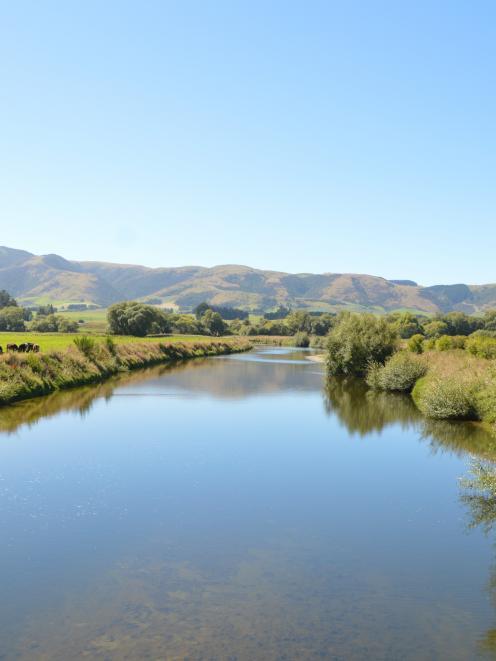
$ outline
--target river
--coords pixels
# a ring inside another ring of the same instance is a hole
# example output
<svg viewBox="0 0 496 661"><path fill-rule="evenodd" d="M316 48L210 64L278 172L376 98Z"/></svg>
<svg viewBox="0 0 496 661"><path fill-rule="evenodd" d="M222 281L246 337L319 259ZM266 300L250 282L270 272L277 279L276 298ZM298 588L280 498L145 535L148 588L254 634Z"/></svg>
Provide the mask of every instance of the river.
<svg viewBox="0 0 496 661"><path fill-rule="evenodd" d="M260 346L250 353L196 360L176 366L145 370L92 387L63 392L0 409L0 659L46 660L97 659L281 660L286 659L457 659L494 658L496 647L496 583L494 539L482 529L496 511L483 512L482 525L472 525L480 512L460 478L470 476L477 461L496 458L496 440L477 426L424 421L407 397L371 393L359 382L336 380L326 383L321 365L308 359L309 351Z"/></svg>

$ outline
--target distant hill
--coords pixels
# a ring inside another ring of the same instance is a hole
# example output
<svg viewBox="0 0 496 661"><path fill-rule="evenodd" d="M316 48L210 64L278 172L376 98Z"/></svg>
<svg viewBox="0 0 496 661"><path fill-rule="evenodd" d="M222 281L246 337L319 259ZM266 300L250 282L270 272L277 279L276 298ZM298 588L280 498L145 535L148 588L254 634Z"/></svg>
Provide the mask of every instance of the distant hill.
<svg viewBox="0 0 496 661"><path fill-rule="evenodd" d="M188 266L176 268L149 268L143 266L84 261L69 261L55 254L38 256L25 251L0 246L0 289L6 289L25 305L51 302L60 306L77 303L95 304L104 307L121 300L138 299L167 307L189 310L204 300L212 304L233 306L256 311L268 310L280 304L303 308L332 311L341 309L387 311L406 309L426 313L444 312L458 310L473 313L496 307L496 284L474 286L464 284L421 287L411 280L389 280L371 275L326 273L322 274L296 274L256 269L245 266L229 265L212 267Z"/></svg>

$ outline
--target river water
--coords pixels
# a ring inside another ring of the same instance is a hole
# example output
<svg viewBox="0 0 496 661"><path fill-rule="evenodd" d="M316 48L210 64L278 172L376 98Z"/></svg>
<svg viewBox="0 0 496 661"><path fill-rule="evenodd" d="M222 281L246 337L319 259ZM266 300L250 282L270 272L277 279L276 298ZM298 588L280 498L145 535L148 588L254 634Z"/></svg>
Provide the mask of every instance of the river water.
<svg viewBox="0 0 496 661"><path fill-rule="evenodd" d="M336 380L326 383L321 365L308 359L311 352L264 346L250 353L191 361L177 366L148 369L93 387L65 392L0 409L0 659L50 660L97 659L281 660L286 659L467 659L496 657L496 551L490 527L496 508L491 499L472 499L463 481L482 463L496 457L496 440L477 426L423 421L408 397L373 394L359 382Z"/></svg>

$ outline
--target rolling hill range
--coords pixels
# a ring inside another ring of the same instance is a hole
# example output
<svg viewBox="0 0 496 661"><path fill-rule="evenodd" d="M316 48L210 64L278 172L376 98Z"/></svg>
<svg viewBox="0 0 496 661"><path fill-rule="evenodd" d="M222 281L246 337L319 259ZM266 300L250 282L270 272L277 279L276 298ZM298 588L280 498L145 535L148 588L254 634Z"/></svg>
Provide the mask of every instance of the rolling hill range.
<svg viewBox="0 0 496 661"><path fill-rule="evenodd" d="M22 303L28 305L51 302L59 306L75 303L86 303L105 307L117 301L135 299L181 310L189 310L204 300L213 304L234 306L255 311L267 310L281 304L310 309L331 311L341 309L388 311L403 309L431 313L459 310L474 313L496 307L496 284L480 285L441 285L422 287L409 280L391 280L369 275L325 273L321 274L291 274L234 265L217 266L210 268L195 266L172 268L150 268L142 266L85 261L70 261L54 254L38 256L22 250L0 247L0 289L6 289Z"/></svg>

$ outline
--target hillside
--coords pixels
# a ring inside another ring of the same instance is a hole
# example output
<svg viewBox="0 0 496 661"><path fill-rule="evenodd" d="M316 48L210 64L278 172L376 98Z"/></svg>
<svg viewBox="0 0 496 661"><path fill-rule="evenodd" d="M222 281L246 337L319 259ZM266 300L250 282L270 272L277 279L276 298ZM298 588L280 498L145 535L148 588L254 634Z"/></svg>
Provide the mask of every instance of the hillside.
<svg viewBox="0 0 496 661"><path fill-rule="evenodd" d="M84 261L69 261L55 254L38 256L22 250L0 247L0 289L6 289L25 305L52 302L59 306L82 302L105 306L121 300L138 299L187 311L203 300L219 305L230 305L252 310L266 310L280 304L323 310L347 309L386 311L407 309L430 313L458 310L473 313L496 307L496 284L472 286L463 284L422 287L410 280L388 280L376 276L353 274L296 274L256 269L244 266L227 265L208 268L196 266L173 268L149 268L143 266Z"/></svg>

